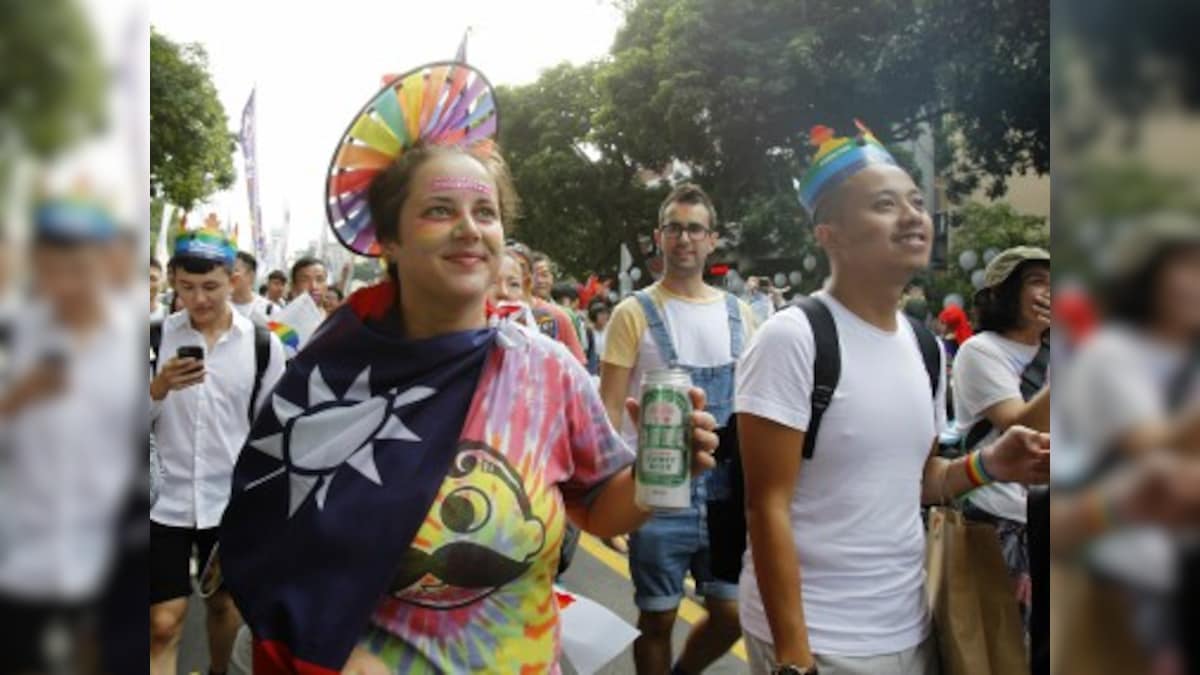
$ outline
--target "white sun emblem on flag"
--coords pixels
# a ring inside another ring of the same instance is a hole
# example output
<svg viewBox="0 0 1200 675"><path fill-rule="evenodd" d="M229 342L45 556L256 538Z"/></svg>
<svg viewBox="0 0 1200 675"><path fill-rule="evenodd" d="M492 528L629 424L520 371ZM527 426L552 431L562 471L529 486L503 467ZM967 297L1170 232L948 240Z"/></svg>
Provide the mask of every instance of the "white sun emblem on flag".
<svg viewBox="0 0 1200 675"><path fill-rule="evenodd" d="M284 428L280 433L253 439L250 446L282 462L282 467L246 485L248 491L286 472L289 480L289 519L315 489L317 508L323 510L334 474L344 464L377 485L382 485L374 455L373 440L420 441L419 437L404 425L397 415L400 408L425 399L437 392L433 388L418 386L399 392L396 388L377 396L371 396L369 384L369 366L361 372L343 396L337 398L325 381L318 367L314 367L308 381L308 409L303 408L278 394L272 395L272 407L277 418Z"/></svg>

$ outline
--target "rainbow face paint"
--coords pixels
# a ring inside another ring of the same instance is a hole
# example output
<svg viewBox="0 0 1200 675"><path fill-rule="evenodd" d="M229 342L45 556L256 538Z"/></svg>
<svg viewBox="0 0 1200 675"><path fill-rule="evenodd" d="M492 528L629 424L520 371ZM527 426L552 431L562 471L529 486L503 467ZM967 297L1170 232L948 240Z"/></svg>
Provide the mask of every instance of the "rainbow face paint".
<svg viewBox="0 0 1200 675"><path fill-rule="evenodd" d="M439 177L432 180L431 185L431 189L435 191L450 190L468 190L489 197L493 196L495 192L493 186L483 182L474 179L462 177Z"/></svg>

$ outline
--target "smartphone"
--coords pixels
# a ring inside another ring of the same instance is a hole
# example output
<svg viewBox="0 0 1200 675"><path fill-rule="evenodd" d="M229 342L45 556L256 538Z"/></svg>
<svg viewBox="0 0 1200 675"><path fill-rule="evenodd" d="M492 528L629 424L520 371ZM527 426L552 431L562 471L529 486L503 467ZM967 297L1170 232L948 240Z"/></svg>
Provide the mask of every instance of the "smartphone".
<svg viewBox="0 0 1200 675"><path fill-rule="evenodd" d="M204 351L202 347L191 345L186 345L178 347L177 354L177 358L192 358L201 361L204 359Z"/></svg>

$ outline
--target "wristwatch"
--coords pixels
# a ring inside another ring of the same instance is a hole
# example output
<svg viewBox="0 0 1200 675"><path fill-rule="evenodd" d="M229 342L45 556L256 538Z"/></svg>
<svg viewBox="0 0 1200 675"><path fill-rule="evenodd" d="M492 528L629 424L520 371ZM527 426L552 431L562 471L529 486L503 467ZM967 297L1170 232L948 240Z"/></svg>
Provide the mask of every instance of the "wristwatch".
<svg viewBox="0 0 1200 675"><path fill-rule="evenodd" d="M811 667L804 668L791 664L784 664L777 666L771 671L772 675L819 675L817 665L814 663Z"/></svg>

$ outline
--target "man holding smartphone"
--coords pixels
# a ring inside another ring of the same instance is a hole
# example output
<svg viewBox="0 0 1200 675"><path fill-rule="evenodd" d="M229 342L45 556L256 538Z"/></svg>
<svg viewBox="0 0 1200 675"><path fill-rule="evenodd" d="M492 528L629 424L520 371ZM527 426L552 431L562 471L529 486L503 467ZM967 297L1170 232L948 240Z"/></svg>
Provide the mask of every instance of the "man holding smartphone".
<svg viewBox="0 0 1200 675"><path fill-rule="evenodd" d="M201 229L180 235L170 265L184 310L164 320L149 388L151 421L162 466L162 488L151 510L150 621L150 670L154 675L175 674L178 647L189 597L192 593L189 566L193 545L197 549L199 567L203 567L217 539L217 527L229 497L233 467L250 429L252 412L258 410L284 371L284 350L279 340L234 310L231 300L236 248L222 232ZM206 599L211 673L225 673L240 618L227 592L219 591ZM264 340L270 352L260 379L257 373L258 353Z"/></svg>

